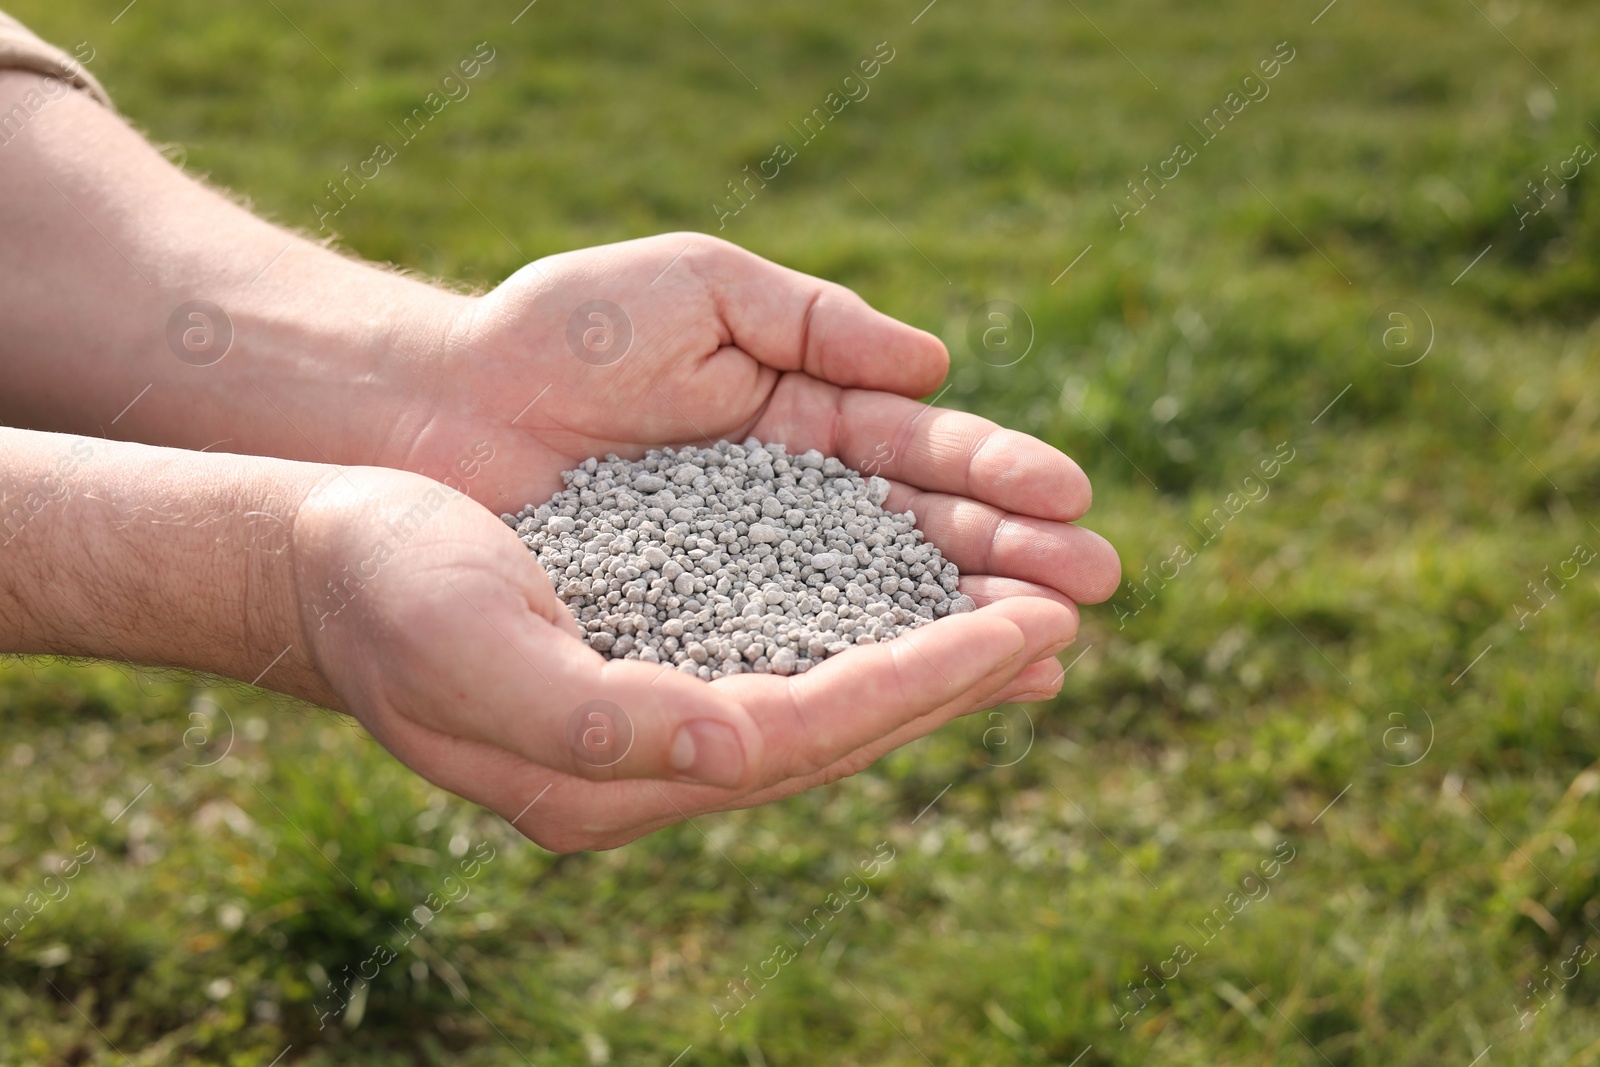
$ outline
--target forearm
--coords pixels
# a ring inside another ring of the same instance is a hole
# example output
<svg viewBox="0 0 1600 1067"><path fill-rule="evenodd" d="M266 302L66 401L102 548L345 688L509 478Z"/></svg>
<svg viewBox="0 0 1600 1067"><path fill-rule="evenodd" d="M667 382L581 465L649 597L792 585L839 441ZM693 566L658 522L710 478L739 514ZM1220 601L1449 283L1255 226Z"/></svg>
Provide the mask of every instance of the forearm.
<svg viewBox="0 0 1600 1067"><path fill-rule="evenodd" d="M382 454L404 451L405 438L421 428L408 423L401 407L425 361L437 361L468 298L356 262L273 226L183 175L117 117L85 96L28 73L0 73L0 115L33 92L53 91L47 102L0 149L0 349L8 384L0 402L0 419L11 424L189 448L219 445L226 450L338 463L372 463ZM184 303L201 299L222 308L234 340L220 360L225 323L217 321L208 347L205 321L176 315L178 345L169 344L169 325Z"/></svg>
<svg viewBox="0 0 1600 1067"><path fill-rule="evenodd" d="M0 428L0 651L86 656L185 667L252 682L267 671L260 684L329 705L333 700L311 665L301 630L291 539L297 509L319 483L337 475L331 468L296 462L159 448L80 437Z"/></svg>

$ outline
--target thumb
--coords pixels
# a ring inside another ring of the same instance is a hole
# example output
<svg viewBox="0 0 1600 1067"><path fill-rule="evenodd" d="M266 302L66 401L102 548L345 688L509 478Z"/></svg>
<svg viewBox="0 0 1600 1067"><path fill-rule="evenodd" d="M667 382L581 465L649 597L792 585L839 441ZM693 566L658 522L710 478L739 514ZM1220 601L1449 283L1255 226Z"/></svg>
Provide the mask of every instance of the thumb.
<svg viewBox="0 0 1600 1067"><path fill-rule="evenodd" d="M735 346L758 361L780 371L799 371L841 387L880 390L914 397L933 392L948 372L949 356L941 340L872 308L857 294L843 286L789 269L727 242L706 236L690 241L684 258L691 263L695 276L705 280Z"/></svg>
<svg viewBox="0 0 1600 1067"><path fill-rule="evenodd" d="M709 684L666 665L633 660L606 660L576 637L529 612L490 609L480 612L491 630L482 640L461 641L446 667L443 697L465 697L469 703L443 721L425 713L435 728L500 747L553 770L592 780L655 778L738 788L753 783L765 758L762 734L743 705Z"/></svg>

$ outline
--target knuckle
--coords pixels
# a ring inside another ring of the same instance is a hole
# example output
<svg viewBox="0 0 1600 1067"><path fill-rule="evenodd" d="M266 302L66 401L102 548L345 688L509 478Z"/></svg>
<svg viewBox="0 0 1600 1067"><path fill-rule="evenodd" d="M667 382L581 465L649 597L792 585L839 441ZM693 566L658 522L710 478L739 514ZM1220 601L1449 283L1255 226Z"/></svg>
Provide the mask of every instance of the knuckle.
<svg viewBox="0 0 1600 1067"><path fill-rule="evenodd" d="M869 755L857 752L840 760L823 770L820 785L831 785L845 778L856 775L873 763L874 759Z"/></svg>
<svg viewBox="0 0 1600 1067"><path fill-rule="evenodd" d="M680 235L687 248L686 254L703 258L710 257L723 257L743 250L727 240L705 233L690 231Z"/></svg>
<svg viewBox="0 0 1600 1067"><path fill-rule="evenodd" d="M575 833L565 828L555 827L540 827L534 829L521 831L526 838L547 851L559 854L568 854L589 850L595 847L593 836L580 831Z"/></svg>

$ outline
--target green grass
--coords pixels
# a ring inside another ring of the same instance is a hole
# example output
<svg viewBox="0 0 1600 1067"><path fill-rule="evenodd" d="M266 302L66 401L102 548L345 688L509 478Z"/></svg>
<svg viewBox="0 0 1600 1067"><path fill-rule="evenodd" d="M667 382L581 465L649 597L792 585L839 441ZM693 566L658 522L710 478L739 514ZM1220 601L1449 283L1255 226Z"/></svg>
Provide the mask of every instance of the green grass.
<svg viewBox="0 0 1600 1067"><path fill-rule="evenodd" d="M425 1063L593 1063L690 1064L1460 1064L1600 1063L1600 965L1535 1000L1527 991L1600 939L1599 571L1592 563L1519 630L1518 603L1582 541L1598 549L1600 210L1593 164L1523 230L1511 205L1581 142L1600 146L1599 17L1578 0L1368 2L1262 3L1038 3L899 5L538 2L482 5L143 2L123 14L12 0L11 11L66 45L85 40L121 109L186 163L286 224L313 229L323 184L360 159L482 40L497 58L336 220L344 244L363 255L486 287L534 256L674 228L717 229L711 203L885 39L896 58L722 233L774 259L842 282L952 344L949 402L1043 437L1079 456L1098 487L1090 525L1114 539L1131 580L1153 572L1284 441L1295 458L1163 587L1088 611L1062 698L956 724L839 785L753 812L700 819L612 853L555 858L408 774L352 725L256 692L104 665L12 661L1 669L0 914L40 887L49 861L86 842L96 856L0 955L0 1061L269 1063ZM360 966L484 842L496 854L372 982L356 1026L317 1027L318 983ZM1121 231L1111 204L1286 39L1296 58ZM1016 366L984 363L965 344L972 309L999 298L1027 309L1037 340ZM1425 307L1436 337L1421 364L1393 368L1368 346L1369 317L1399 298ZM895 856L809 944L796 931L884 842ZM713 1005L787 939L800 950L723 1030ZM1193 957L1120 1029L1130 984L1171 963L1180 941ZM1294 859L1260 879L1276 847Z"/></svg>

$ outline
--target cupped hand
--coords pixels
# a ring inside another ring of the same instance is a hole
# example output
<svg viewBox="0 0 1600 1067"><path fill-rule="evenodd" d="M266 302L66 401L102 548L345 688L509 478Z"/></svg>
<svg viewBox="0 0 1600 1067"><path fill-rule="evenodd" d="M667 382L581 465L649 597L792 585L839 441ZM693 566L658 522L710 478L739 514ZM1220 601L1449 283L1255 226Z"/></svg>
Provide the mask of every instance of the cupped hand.
<svg viewBox="0 0 1600 1067"><path fill-rule="evenodd" d="M1102 537L1073 524L1091 504L1089 480L1068 456L1036 439L974 415L926 406L911 399L935 391L948 369L948 355L939 339L874 310L845 287L790 270L726 242L697 233L676 233L556 255L526 266L481 300L456 328L443 364L419 364L411 407L394 418L378 462L448 481L499 513L544 501L561 488L560 472L608 451L635 458L651 447L753 437L837 456L850 467L890 479L889 508L914 511L919 528L963 571L963 590L981 604L1014 595L1042 596L1073 604L1100 602L1114 592L1121 574L1115 552Z"/></svg>
<svg viewBox="0 0 1600 1067"><path fill-rule="evenodd" d="M293 527L293 555L302 626L313 665L340 704L401 760L431 781L500 813L534 841L554 850L608 847L704 811L753 805L855 772L887 751L964 712L1050 691L1057 681L1040 662L1070 643L1077 627L1074 612L1054 599L1015 596L925 625L893 641L851 649L796 677L742 675L706 683L676 670L635 660L607 660L587 647L537 561L506 525L483 507L429 479L388 468L343 468L302 502Z"/></svg>
<svg viewBox="0 0 1600 1067"><path fill-rule="evenodd" d="M559 472L594 454L637 456L653 446L753 437L826 453L892 482L888 508L914 511L919 527L960 569L979 612L939 620L885 645L853 650L797 677L739 675L708 684L639 661L604 661L584 646L530 553L489 514L452 501L463 532L429 549L441 562L416 573L397 569L393 587L408 590L389 615L359 616L390 649L335 688L384 743L423 774L512 818L537 795L541 798L515 825L548 848L614 845L701 811L759 803L845 775L958 715L1009 700L1042 699L1058 691L1062 670L1053 657L1076 633L1076 603L1104 600L1120 580L1116 552L1099 536L1072 524L1090 505L1090 485L1074 461L1038 440L969 414L927 407L912 399L938 387L949 361L939 340L873 310L853 293L701 234L671 234L550 257L528 266L481 300L458 323L443 365L417 366L416 401L392 421L379 462L448 481L498 513L546 499L561 487ZM625 717L633 732L630 753L609 766L573 747L612 728L597 719L573 731L570 720L594 700L587 713ZM428 654L463 640L473 633L472 656ZM681 740L683 724L702 721L726 728L687 732L695 744Z"/></svg>

